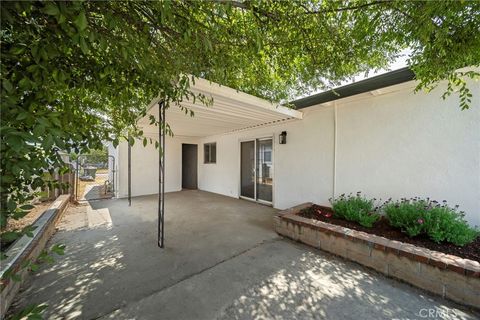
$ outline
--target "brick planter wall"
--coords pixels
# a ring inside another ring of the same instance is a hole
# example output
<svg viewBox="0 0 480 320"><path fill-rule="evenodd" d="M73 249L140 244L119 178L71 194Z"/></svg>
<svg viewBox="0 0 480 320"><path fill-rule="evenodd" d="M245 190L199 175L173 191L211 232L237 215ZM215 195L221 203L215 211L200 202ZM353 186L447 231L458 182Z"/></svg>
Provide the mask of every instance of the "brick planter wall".
<svg viewBox="0 0 480 320"><path fill-rule="evenodd" d="M312 205L312 203L307 203L279 212L274 218L275 231L281 235L356 262L376 270L390 277L396 278L415 286L462 304L478 308L480 304L480 263L470 260L438 252L393 240L312 219L308 219L297 215L298 211Z"/></svg>
<svg viewBox="0 0 480 320"><path fill-rule="evenodd" d="M11 269L15 270L16 274L21 277L21 281L14 281L10 279L3 279L1 284L0 303L0 318L3 318L15 295L19 290L21 285L28 275L29 271L21 268L22 264L27 260L34 261L40 254L45 247L48 241L54 233L56 229L55 225L59 220L67 207L70 199L70 195L60 195L52 204L33 224L36 228L33 232L33 237L29 237L25 235L18 239L6 253L7 257L1 264L0 275L3 278L4 273Z"/></svg>

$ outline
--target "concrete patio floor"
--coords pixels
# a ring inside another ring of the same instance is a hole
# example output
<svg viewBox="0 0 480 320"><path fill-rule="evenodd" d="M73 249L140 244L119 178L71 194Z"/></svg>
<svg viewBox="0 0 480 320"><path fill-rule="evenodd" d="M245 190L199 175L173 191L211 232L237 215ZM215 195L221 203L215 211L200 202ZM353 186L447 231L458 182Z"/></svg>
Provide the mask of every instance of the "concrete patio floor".
<svg viewBox="0 0 480 320"><path fill-rule="evenodd" d="M280 238L273 230L272 217L276 210L269 207L205 192L192 190L166 194L166 249L156 247L156 196L135 197L130 208L125 199L96 201L86 205L69 208L51 242L67 244L66 254L30 277L15 301L13 308L18 309L32 303L45 303L49 305L44 317L51 319L309 319L478 319L479 314L391 279L357 265L323 252Z"/></svg>

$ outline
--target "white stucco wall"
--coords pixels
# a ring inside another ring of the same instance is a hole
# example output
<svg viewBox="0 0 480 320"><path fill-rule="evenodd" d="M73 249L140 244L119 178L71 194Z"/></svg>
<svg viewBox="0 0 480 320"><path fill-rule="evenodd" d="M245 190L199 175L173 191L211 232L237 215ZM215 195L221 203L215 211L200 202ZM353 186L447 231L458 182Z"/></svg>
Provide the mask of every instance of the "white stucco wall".
<svg viewBox="0 0 480 320"><path fill-rule="evenodd" d="M131 181L132 191L132 196L146 195L158 193L158 151L153 144L148 144L144 147L141 140L137 140L132 148L131 157L132 183ZM165 182L165 192L181 191L181 159L182 143L196 143L198 140L191 138L178 138L166 137L165 170L166 177ZM117 197L128 197L128 145L124 140L118 147L118 179L119 185Z"/></svg>
<svg viewBox="0 0 480 320"><path fill-rule="evenodd" d="M199 189L235 197L239 197L240 173L240 141L252 138L273 137L273 164L273 198L274 206L278 208L286 208L300 202L313 201L326 204L332 195L333 163L333 107L313 108L306 111L303 120L295 120L281 124L240 132L209 137L202 139L200 143L217 142L217 164L199 164ZM283 131L287 131L287 144L282 145L278 144L278 136ZM199 159L203 159L203 148L200 148L200 155Z"/></svg>
<svg viewBox="0 0 480 320"><path fill-rule="evenodd" d="M413 93L414 82L410 82L379 90L375 94L367 93L304 109L304 118L266 127L202 138L167 138L166 159L166 192L181 190L181 143L198 143L198 181L199 189L234 197L239 197L240 157L240 140L272 136L274 140L274 168L273 203L276 208L283 209L306 201L327 204L335 189L335 194L361 191L370 197L398 199L402 197L427 196L439 200L447 200L451 205L459 204L461 210L466 211L466 218L473 225L480 225L480 87L472 83L473 97L470 110L459 111L457 96L444 101L440 98L443 86L430 93ZM156 194L158 182L158 155L153 146L144 147L138 142L132 150L132 195ZM127 147L125 143L119 147L119 196L127 196ZM217 164L203 164L203 143L217 142ZM278 135L283 131L287 131L287 145L278 145ZM334 146L336 130L336 153ZM337 116L335 129L335 107Z"/></svg>
<svg viewBox="0 0 480 320"><path fill-rule="evenodd" d="M469 110L459 111L458 97L453 96L444 101L440 98L445 86L441 86L428 94L413 92L414 82L385 89L372 95L368 93L336 101L325 106L315 106L305 109L304 119L274 126L242 132L204 138L201 142L217 142L217 164L199 164L199 189L239 197L239 141L251 137L274 136L274 206L281 209L307 201L326 204L333 193L334 183L334 108L337 108L337 143L335 173L335 194L361 191L368 196L382 199L420 196L447 201L452 205L459 204L471 224L480 226L480 91L478 85L471 84L474 96ZM277 139L280 131L288 131L287 145L279 145Z"/></svg>
<svg viewBox="0 0 480 320"><path fill-rule="evenodd" d="M337 103L337 143L336 194L362 191L368 196L386 199L417 196L428 197L441 201L446 199L450 205L460 204L460 209L467 213L467 218L473 225L480 225L480 86L472 84L474 98L470 110L460 111L458 105L458 97L451 97L444 101L440 97L444 89L443 85L430 93L413 93L411 86L400 91L378 96L346 101Z"/></svg>

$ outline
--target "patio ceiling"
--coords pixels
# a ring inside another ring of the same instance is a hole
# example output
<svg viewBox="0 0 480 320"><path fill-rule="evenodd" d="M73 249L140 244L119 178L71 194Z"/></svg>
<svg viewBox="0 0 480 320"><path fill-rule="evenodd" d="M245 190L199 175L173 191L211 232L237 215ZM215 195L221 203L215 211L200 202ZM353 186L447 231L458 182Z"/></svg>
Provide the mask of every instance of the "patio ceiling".
<svg viewBox="0 0 480 320"><path fill-rule="evenodd" d="M213 105L208 107L201 104L201 102L186 101L181 103L181 105L193 111L195 116L186 115L184 111L177 106L171 106L166 112L166 121L170 126L176 136L182 136L201 137L237 131L264 125L276 123L293 119L302 119L302 112L300 111L281 106L276 106L268 101L207 80L197 78L194 85L191 87L191 91L196 94L204 94L205 96L213 98ZM148 116L141 119L139 123L146 135L158 135L158 131L156 127L149 125L149 121ZM152 102L148 112L158 118L158 99Z"/></svg>

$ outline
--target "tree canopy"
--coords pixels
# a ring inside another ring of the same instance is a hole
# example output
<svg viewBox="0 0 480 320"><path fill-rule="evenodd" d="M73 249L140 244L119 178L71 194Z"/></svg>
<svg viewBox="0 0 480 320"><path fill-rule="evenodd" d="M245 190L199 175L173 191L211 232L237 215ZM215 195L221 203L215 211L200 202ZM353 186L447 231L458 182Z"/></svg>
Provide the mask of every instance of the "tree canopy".
<svg viewBox="0 0 480 320"><path fill-rule="evenodd" d="M385 67L396 58L401 50L410 49L409 64L420 82L419 89L432 87L442 80L448 80L450 84L446 96L459 89L459 106L464 109L469 107L470 92L464 81L464 77L479 77L477 72L461 73L458 68L480 64L480 1L400 1L366 0L322 1L316 0L278 1L269 0L223 1L173 1L31 1L3 2L1 10L1 190L1 226L5 225L7 217L18 217L27 212L17 206L30 199L30 190L44 186L42 172L62 165L58 152L82 152L101 147L102 141L117 141L122 137L143 135L136 125L136 119L144 115L148 104L154 97L162 97L168 104L194 98L187 90L191 80L188 75L197 76L275 101L285 101L313 90L330 87L354 75Z"/></svg>

